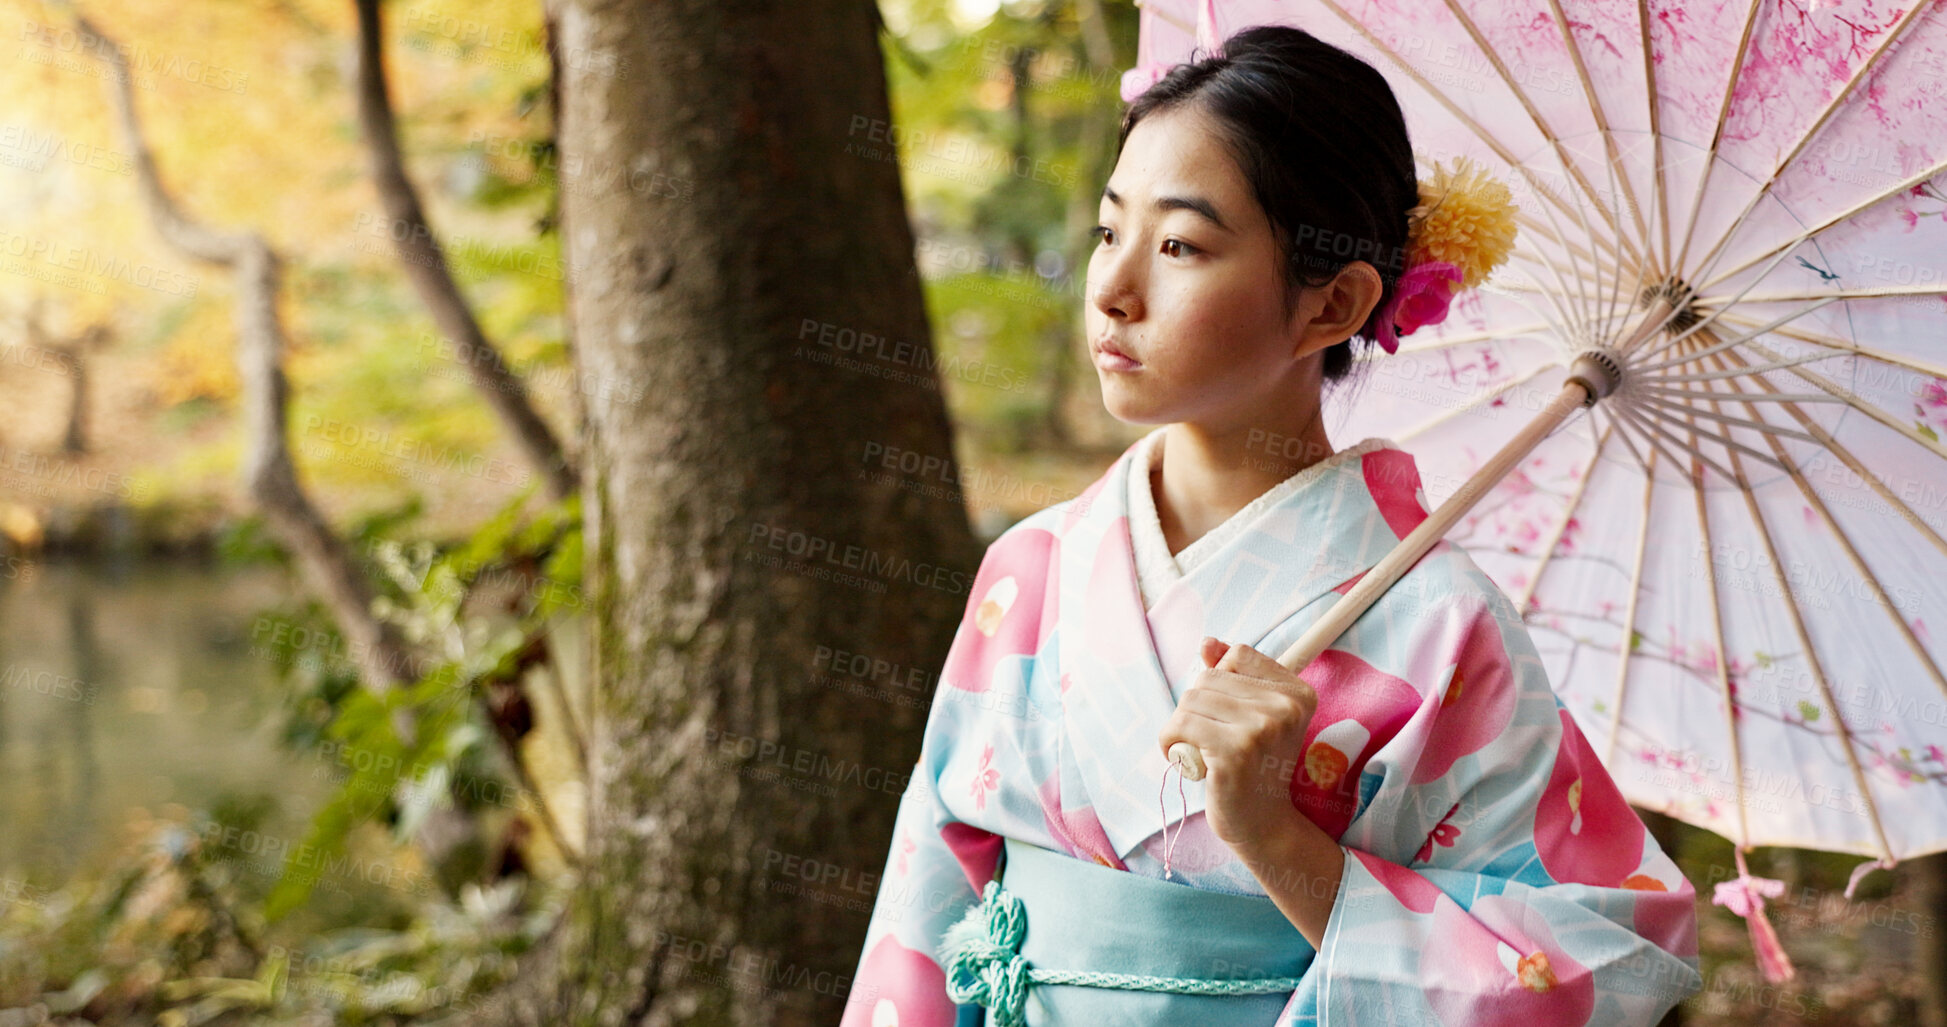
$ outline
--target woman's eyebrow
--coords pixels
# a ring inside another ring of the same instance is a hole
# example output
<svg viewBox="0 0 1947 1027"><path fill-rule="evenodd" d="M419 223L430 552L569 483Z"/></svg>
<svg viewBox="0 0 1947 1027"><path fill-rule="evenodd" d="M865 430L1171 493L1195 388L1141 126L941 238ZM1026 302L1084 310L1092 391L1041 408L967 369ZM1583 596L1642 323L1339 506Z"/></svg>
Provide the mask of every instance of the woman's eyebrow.
<svg viewBox="0 0 1947 1027"><path fill-rule="evenodd" d="M1179 209L1188 210L1198 214L1226 232L1232 232L1231 227L1219 216L1214 205L1204 198L1196 196L1163 196L1155 199L1151 207L1160 213ZM1102 197L1114 205L1121 206L1121 197L1105 184Z"/></svg>

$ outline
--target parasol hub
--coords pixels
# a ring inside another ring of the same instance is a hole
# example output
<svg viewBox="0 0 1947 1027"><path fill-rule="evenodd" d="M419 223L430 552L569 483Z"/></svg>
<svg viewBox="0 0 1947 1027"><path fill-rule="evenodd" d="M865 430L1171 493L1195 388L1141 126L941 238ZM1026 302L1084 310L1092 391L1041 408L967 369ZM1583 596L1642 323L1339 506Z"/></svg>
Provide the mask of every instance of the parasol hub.
<svg viewBox="0 0 1947 1027"><path fill-rule="evenodd" d="M1581 383L1588 393L1583 406L1592 406L1596 401L1613 393L1621 381L1623 362L1619 354L1612 348L1605 346L1595 346L1584 350L1577 354L1570 366L1567 381Z"/></svg>

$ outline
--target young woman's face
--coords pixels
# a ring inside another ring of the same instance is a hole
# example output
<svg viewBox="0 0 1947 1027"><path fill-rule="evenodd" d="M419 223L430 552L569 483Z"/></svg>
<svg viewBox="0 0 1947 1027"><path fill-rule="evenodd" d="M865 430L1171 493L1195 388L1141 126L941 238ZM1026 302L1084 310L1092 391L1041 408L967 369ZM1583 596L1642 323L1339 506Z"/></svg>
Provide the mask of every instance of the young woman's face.
<svg viewBox="0 0 1947 1027"><path fill-rule="evenodd" d="M1239 169L1214 134L1207 116L1191 104L1146 116L1129 134L1100 203L1099 239L1088 265L1085 319L1090 357L1098 371L1106 407L1117 419L1132 423L1196 422L1220 429L1243 426L1267 408L1317 402L1316 385L1303 388L1307 373L1316 381L1322 344L1303 344L1296 326L1304 324L1313 306L1309 289L1287 320L1281 308L1282 277L1270 224Z"/></svg>

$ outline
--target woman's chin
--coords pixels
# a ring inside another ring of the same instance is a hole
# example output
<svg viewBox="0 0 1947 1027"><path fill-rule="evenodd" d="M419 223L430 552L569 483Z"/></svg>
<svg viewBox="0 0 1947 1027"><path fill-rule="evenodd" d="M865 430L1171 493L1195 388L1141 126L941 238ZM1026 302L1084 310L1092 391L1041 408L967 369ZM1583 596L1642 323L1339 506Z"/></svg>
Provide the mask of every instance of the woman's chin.
<svg viewBox="0 0 1947 1027"><path fill-rule="evenodd" d="M1172 420L1165 408L1147 398L1128 394L1127 390L1118 387L1113 383L1105 382L1102 393L1105 410L1112 417L1121 422L1134 425L1148 425L1168 423Z"/></svg>

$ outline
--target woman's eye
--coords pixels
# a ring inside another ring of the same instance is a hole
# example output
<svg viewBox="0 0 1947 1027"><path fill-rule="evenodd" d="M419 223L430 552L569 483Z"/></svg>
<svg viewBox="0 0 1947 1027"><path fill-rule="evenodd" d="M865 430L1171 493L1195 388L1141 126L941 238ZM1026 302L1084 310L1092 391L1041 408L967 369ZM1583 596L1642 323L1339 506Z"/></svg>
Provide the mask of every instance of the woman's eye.
<svg viewBox="0 0 1947 1027"><path fill-rule="evenodd" d="M1166 247L1175 246L1187 251L1193 252L1197 252L1197 248L1180 240L1172 239L1166 239L1162 245L1166 248L1165 252L1169 255L1175 256L1179 254L1169 253Z"/></svg>
<svg viewBox="0 0 1947 1027"><path fill-rule="evenodd" d="M1106 241L1106 237L1111 234L1111 230L1104 225L1098 224L1090 228L1090 235L1097 240L1098 245Z"/></svg>

